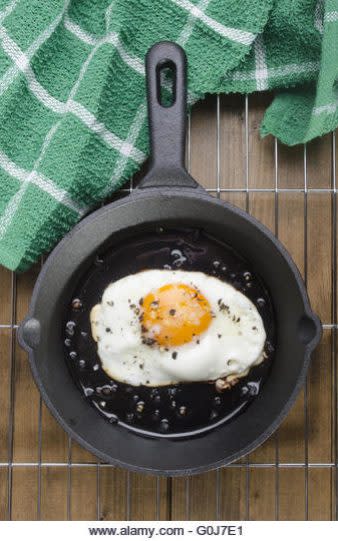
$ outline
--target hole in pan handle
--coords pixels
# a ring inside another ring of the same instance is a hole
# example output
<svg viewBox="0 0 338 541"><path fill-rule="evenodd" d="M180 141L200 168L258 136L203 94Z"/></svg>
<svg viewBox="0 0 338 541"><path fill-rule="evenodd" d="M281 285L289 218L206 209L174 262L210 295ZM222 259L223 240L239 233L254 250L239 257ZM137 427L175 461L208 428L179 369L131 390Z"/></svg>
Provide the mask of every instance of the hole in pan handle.
<svg viewBox="0 0 338 541"><path fill-rule="evenodd" d="M187 62L184 50L178 45L172 42L159 42L151 47L146 56L146 78L151 158L149 171L139 185L139 188L152 187L167 187L176 186L194 188L200 187L197 183L187 172L185 168L185 145L187 110L186 66ZM171 80L165 77L169 71L171 75ZM167 96L167 103L164 103L164 96Z"/></svg>

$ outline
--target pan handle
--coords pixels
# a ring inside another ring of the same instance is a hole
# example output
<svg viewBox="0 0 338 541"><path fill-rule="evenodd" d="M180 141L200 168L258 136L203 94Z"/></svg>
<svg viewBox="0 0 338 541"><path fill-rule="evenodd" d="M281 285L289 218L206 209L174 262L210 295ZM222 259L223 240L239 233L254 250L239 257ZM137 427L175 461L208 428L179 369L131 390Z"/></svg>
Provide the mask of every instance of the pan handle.
<svg viewBox="0 0 338 541"><path fill-rule="evenodd" d="M139 185L139 188L171 186L190 187L196 188L198 185L187 172L185 168L185 143L187 108L186 99L187 95L186 78L186 56L184 50L178 45L172 42L165 41L154 44L146 55L146 76L151 159L149 171ZM163 103L163 98L160 81L165 69L170 70L172 78L172 99L169 105Z"/></svg>

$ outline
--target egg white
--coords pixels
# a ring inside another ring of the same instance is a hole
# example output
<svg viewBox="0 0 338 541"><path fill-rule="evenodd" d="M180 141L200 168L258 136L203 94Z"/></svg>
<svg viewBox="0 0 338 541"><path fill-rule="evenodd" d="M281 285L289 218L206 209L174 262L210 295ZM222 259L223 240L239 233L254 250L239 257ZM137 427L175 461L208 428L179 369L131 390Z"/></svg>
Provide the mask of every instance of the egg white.
<svg viewBox="0 0 338 541"><path fill-rule="evenodd" d="M230 285L201 272L161 270L149 270L127 276L109 285L103 293L102 302L94 307L91 312L92 335L97 342L98 352L104 370L113 379L133 385L161 386L183 382L211 381L231 375L244 376L252 366L262 361L266 335L262 319L253 303L243 294ZM187 344L173 347L166 352L164 348L154 345L150 346L143 343L139 317L132 306L141 309L139 301L149 293L165 285L181 283L197 288L208 301L215 316L206 331Z"/></svg>

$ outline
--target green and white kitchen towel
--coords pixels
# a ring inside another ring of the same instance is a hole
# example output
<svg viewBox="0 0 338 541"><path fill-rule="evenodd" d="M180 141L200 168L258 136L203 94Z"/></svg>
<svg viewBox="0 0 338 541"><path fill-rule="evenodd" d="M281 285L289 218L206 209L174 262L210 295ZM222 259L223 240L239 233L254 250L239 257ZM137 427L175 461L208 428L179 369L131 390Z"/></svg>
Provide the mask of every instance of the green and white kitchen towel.
<svg viewBox="0 0 338 541"><path fill-rule="evenodd" d="M286 144L298 144L336 128L338 121L338 0L9 0L0 0L0 263L11 269L24 270L55 244L83 215L116 189L138 169L147 156L148 148L144 70L144 55L152 44L161 40L172 40L185 47L189 62L189 93L197 99L209 92L247 92L277 89L276 97L266 112L261 129L263 135L273 134Z"/></svg>

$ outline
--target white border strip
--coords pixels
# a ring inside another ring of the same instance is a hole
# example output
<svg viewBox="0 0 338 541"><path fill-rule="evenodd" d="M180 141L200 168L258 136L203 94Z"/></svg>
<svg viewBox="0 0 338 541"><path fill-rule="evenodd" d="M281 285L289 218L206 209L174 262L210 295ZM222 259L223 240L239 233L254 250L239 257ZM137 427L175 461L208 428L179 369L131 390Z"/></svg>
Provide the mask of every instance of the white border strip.
<svg viewBox="0 0 338 541"><path fill-rule="evenodd" d="M5 6L5 7L0 13L0 25L4 21L6 17L10 15L10 14L15 8L19 0L11 0L11 2Z"/></svg>
<svg viewBox="0 0 338 541"><path fill-rule="evenodd" d="M35 174L38 167L41 162L50 142L56 130L56 125L55 124L51 130L48 133L44 141L39 155L37 159L34 164L33 170L30 172L22 183L19 189L8 202L1 215L0 216L0 240L2 240L6 234L8 229L14 218L26 192L31 182L34 181ZM54 189L53 191L53 198L54 196Z"/></svg>
<svg viewBox="0 0 338 541"><path fill-rule="evenodd" d="M64 27L81 41L91 46L95 46L102 45L106 43L112 44L116 49L123 61L136 72L144 76L145 72L143 61L135 56L131 56L124 48L117 33L113 32L109 32L106 36L99 38L87 32L74 22L66 15L64 22Z"/></svg>
<svg viewBox="0 0 338 541"><path fill-rule="evenodd" d="M77 24L71 20L67 14L65 17L64 22L64 26L68 31L74 35L81 41L91 46L93 46L97 45L100 38L98 38L95 36L89 33L83 29Z"/></svg>
<svg viewBox="0 0 338 541"><path fill-rule="evenodd" d="M186 23L182 30L178 39L177 42L179 44L183 47L186 44L190 37L192 33L196 23L196 19L194 15L190 14ZM204 12L207 8L211 0L201 0L198 4L197 6L200 10Z"/></svg>
<svg viewBox="0 0 338 541"><path fill-rule="evenodd" d="M268 89L268 70L267 66L266 61L265 49L262 35L260 33L257 37L254 43L255 67L256 65L255 75L256 83L256 87L258 91L262 91Z"/></svg>
<svg viewBox="0 0 338 541"><path fill-rule="evenodd" d="M338 104L336 103L331 103L329 104L315 107L313 110L313 114L317 116L324 113L327 114L334 114L336 111L338 107Z"/></svg>
<svg viewBox="0 0 338 541"><path fill-rule="evenodd" d="M128 134L127 141L130 145L131 144L135 143L138 137L146 119L147 115L147 109L145 101L139 107L132 123ZM102 197L105 197L109 195L117 182L120 181L123 174L125 170L128 160L128 155L125 154L120 156L118 160L116 161L112 175L107 185L102 194Z"/></svg>
<svg viewBox="0 0 338 541"><path fill-rule="evenodd" d="M282 77L294 74L298 74L306 72L318 72L320 68L320 62L306 62L299 64L291 64L274 68L268 68L268 77L273 78ZM257 72L256 70L252 71L244 72L239 71L235 71L226 75L223 80L239 81L243 81L256 80Z"/></svg>
<svg viewBox="0 0 338 541"><path fill-rule="evenodd" d="M4 237L13 219L19 208L25 194L36 173L38 168L42 161L62 121L62 117L61 116L48 132L44 140L38 157L34 164L33 169L22 184L20 188L8 202L3 213L0 217L0 240ZM96 47L94 47L83 64L79 73L78 79L71 89L67 102L74 97L90 63L90 62L96 51ZM123 158L120 154L119 158Z"/></svg>
<svg viewBox="0 0 338 541"><path fill-rule="evenodd" d="M255 34L246 31L224 26L222 24L208 16L200 9L195 5L188 0L171 0L173 3L189 12L194 17L202 22L221 36L244 45L250 45L255 38Z"/></svg>
<svg viewBox="0 0 338 541"><path fill-rule="evenodd" d="M338 11L333 11L325 13L324 22L328 22L329 23L338 21Z"/></svg>
<svg viewBox="0 0 338 541"><path fill-rule="evenodd" d="M34 55L40 48L49 38L53 33L61 21L65 13L69 6L70 0L66 0L62 9L62 10L50 24L38 37L30 46L25 53L27 57L30 61ZM20 72L15 64L14 64L4 73L0 80L0 96L4 93L11 84L13 82Z"/></svg>
<svg viewBox="0 0 338 541"><path fill-rule="evenodd" d="M317 0L315 8L314 23L315 28L317 29L319 33L323 34L323 16L324 4L324 0Z"/></svg>
<svg viewBox="0 0 338 541"><path fill-rule="evenodd" d="M22 182L26 183L29 176L30 178L30 182L34 184L58 201L80 215L83 215L86 211L71 199L66 191L56 186L54 182L40 173L28 171L20 167L10 160L10 159L5 153L0 150L0 167L11 176Z"/></svg>

